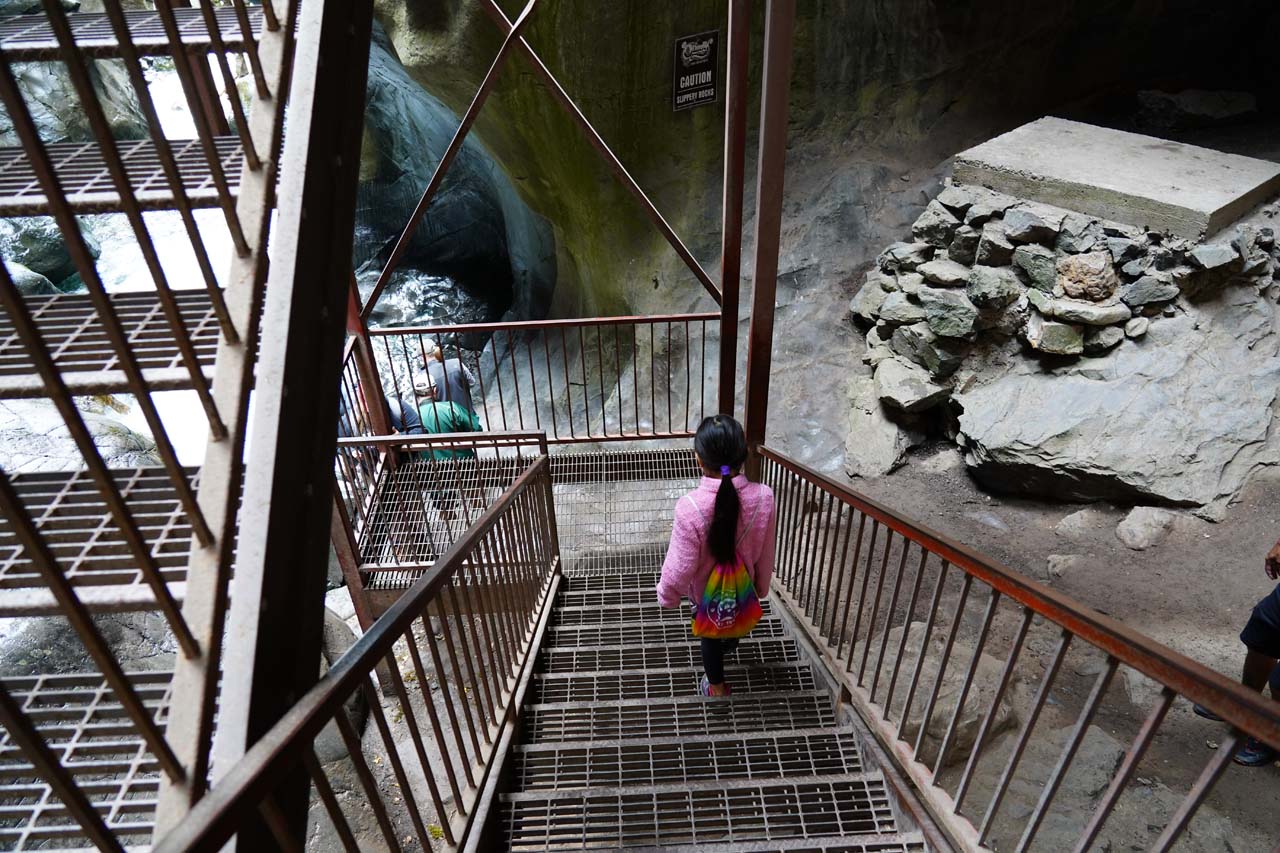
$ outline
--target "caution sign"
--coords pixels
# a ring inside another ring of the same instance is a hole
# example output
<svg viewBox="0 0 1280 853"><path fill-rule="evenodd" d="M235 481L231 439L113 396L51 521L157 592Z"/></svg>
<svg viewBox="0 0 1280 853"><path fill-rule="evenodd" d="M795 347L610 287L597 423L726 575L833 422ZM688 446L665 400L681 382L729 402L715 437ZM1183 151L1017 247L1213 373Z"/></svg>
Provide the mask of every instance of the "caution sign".
<svg viewBox="0 0 1280 853"><path fill-rule="evenodd" d="M677 111L713 103L717 101L718 30L678 38L675 43L673 74L673 109Z"/></svg>

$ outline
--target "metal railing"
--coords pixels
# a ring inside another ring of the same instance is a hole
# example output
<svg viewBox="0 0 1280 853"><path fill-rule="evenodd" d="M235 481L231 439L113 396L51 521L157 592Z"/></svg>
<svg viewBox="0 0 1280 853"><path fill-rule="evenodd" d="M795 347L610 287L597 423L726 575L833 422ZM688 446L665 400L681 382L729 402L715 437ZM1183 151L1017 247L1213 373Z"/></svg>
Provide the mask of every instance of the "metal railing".
<svg viewBox="0 0 1280 853"><path fill-rule="evenodd" d="M1280 748L1280 706L1114 620L937 534L766 447L760 447L764 479L775 491L778 509L777 593L818 649L824 665L903 772L913 780L930 811L961 849L1027 850L1041 832L1093 722L1126 700L1119 682L1151 682L1149 706L1100 801L1069 841L1056 835L1053 849L1090 850L1158 737L1171 704L1180 696L1222 716L1230 728L1175 808L1163 820L1144 807L1139 835L1147 834L1151 850L1166 851L1178 840L1247 735ZM1038 792L1034 805L1026 810L1007 807L1012 782ZM1023 687L1035 689L1023 708L1012 700ZM1055 729L1047 720L1046 705L1064 726ZM1034 655L1047 652L1042 672Z"/></svg>
<svg viewBox="0 0 1280 853"><path fill-rule="evenodd" d="M506 755L536 647L560 578L548 459L538 458L320 680L245 756L195 808L187 820L158 842L157 851L218 850L256 810L271 827L282 850L302 849L302 839L282 821L273 795L282 781L299 772L310 776L315 797L324 806L320 836L350 851L359 849L351 827L353 817L334 796L334 773L348 761L364 798L346 806L373 812L380 844L393 851L408 846L429 851L440 841L459 847L482 825L499 761ZM350 710L355 698L362 697L379 735L377 747L363 740ZM347 757L322 763L315 744L327 727L342 743ZM393 698L385 710L372 675L383 663Z"/></svg>
<svg viewBox="0 0 1280 853"><path fill-rule="evenodd" d="M431 357L428 340L440 347L445 360L459 359L475 377L470 402L488 430L543 430L552 444L689 437L717 400L719 313L684 314L371 329L368 334L388 395L413 400L412 381ZM463 344L478 345L484 345L478 356Z"/></svg>

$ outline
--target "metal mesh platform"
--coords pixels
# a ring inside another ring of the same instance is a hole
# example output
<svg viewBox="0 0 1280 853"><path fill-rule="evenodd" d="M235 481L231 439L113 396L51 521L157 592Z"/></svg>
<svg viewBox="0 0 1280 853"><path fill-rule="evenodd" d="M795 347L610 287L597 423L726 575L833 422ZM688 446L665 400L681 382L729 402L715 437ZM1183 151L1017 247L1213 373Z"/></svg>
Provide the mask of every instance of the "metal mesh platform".
<svg viewBox="0 0 1280 853"><path fill-rule="evenodd" d="M74 394L125 393L129 389L117 355L107 336L101 320L88 295L82 294L26 297L26 302L63 378ZM112 294L110 298L131 345L131 349L154 391L191 388L191 375L183 365L172 331L154 292ZM7 313L0 313L0 399L46 396L44 386ZM219 327L211 299L205 290L174 291L175 299L203 369L210 376L219 338Z"/></svg>
<svg viewBox="0 0 1280 853"><path fill-rule="evenodd" d="M47 150L72 210L78 214L119 212L123 209L100 147L96 142L65 142L46 145ZM22 148L0 148L0 216L7 217L43 215L49 213L48 200ZM174 207L174 197L151 139L116 141L134 195L143 210L162 210ZM185 194L193 208L216 207L219 199L210 164L199 141L195 139L169 140ZM232 135L213 138L231 196L238 192L242 158L239 140Z"/></svg>
<svg viewBox="0 0 1280 853"><path fill-rule="evenodd" d="M15 475L11 483L48 543L64 574L77 586L86 605L103 607L144 606L153 596L92 478L85 472L52 472ZM171 481L163 468L138 468L111 472L167 583L185 581L192 533ZM0 519L0 616L37 612L55 607L43 577L19 542L9 518ZM195 468L187 472L199 483Z"/></svg>
<svg viewBox="0 0 1280 853"><path fill-rule="evenodd" d="M699 695L699 683L702 673L700 664L697 668L657 670L625 670L536 676L530 686L529 701L550 703L563 702L591 702L621 699L648 699ZM784 664L759 664L748 667L726 665L726 677L734 686L735 695L793 690L800 691L817 689L813 675L808 665Z"/></svg>
<svg viewBox="0 0 1280 853"><path fill-rule="evenodd" d="M46 16L41 13L6 18L0 25L0 47L11 61L52 61L60 59L59 46ZM73 13L68 16L76 45L90 57L105 58L120 56L119 45L107 16L101 13ZM137 53L144 56L168 55L173 52L159 15L153 11L125 11L126 24ZM189 52L207 52L213 50L213 43L202 13L198 8L175 8L174 13L182 46ZM234 9L229 7L215 7L214 14L224 48L229 52L245 51L246 43ZM250 5L247 10L251 26L250 37L256 41L262 32L263 15L260 7Z"/></svg>
<svg viewBox="0 0 1280 853"><path fill-rule="evenodd" d="M657 623L618 624L599 626L550 626L547 632L547 643L558 647L575 646L600 646L665 644L690 642L689 621L671 620ZM787 637L788 632L781 622L775 619L764 619L751 632L752 640Z"/></svg>
<svg viewBox="0 0 1280 853"><path fill-rule="evenodd" d="M659 568L668 543L674 506L680 497L696 487L700 475L693 452L686 444L683 448L586 454L578 453L559 453L551 455L553 486L562 556L567 576L607 573L654 572Z"/></svg>
<svg viewBox="0 0 1280 853"><path fill-rule="evenodd" d="M680 644L653 646L569 647L547 649L541 659L542 671L547 673L586 672L605 670L670 668L692 668L702 665L698 647L693 641ZM799 649L793 639L762 639L753 634L750 639L739 646L732 659L742 664L757 664L795 662L800 659Z"/></svg>
<svg viewBox="0 0 1280 853"><path fill-rule="evenodd" d="M5 679L5 684L60 759L104 817L108 826L124 845L143 845L150 841L160 779L159 768L104 680L97 673ZM88 848L92 846L61 803L38 776L6 732L0 728L0 850L18 850ZM142 672L129 675L140 696L162 727L167 719L171 698L169 672Z"/></svg>

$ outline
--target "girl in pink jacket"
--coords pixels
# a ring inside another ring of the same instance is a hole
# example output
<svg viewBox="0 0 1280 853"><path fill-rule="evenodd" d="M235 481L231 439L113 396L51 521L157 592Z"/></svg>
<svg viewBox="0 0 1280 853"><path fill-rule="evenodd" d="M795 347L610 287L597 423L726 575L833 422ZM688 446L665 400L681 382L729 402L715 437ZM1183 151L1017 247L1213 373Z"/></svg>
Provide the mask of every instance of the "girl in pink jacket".
<svg viewBox="0 0 1280 853"><path fill-rule="evenodd" d="M719 415L704 419L696 433L694 449L704 474L697 488L676 502L673 530L656 592L660 606L675 609L687 597L697 608L716 563L743 562L760 599L766 598L774 570L776 510L772 491L767 485L751 482L740 472L748 454L742 426L731 416ZM701 638L701 653L706 675L701 679L701 692L708 696L724 696L731 691L724 678L723 657L737 647L738 639Z"/></svg>

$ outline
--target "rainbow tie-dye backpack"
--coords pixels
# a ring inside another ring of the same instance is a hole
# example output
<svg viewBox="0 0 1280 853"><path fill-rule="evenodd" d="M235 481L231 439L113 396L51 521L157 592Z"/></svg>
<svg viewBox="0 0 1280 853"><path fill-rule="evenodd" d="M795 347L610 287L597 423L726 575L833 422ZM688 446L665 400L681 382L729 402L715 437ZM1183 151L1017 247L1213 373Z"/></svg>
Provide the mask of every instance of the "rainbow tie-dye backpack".
<svg viewBox="0 0 1280 853"><path fill-rule="evenodd" d="M749 633L763 616L763 610L750 575L743 560L735 554L734 563L716 562L709 577L700 602L696 606L692 622L692 632L695 637L717 639L741 638ZM757 503L756 512L739 537L738 545L753 524L760 507Z"/></svg>

